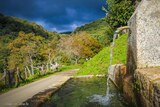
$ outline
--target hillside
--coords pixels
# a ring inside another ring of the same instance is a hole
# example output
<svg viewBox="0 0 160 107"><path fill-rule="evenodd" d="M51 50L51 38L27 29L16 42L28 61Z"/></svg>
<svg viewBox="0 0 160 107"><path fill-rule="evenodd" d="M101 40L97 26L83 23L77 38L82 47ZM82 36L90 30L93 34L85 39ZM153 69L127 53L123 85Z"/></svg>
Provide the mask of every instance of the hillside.
<svg viewBox="0 0 160 107"><path fill-rule="evenodd" d="M49 32L46 30L41 26L33 22L30 22L26 20L22 20L22 19L10 16L6 16L2 14L0 14L0 27L1 31L0 32L0 36L8 35L17 36L18 32L23 31L26 33L34 33L35 35L39 35L45 38L48 38L50 35L57 34L56 32Z"/></svg>
<svg viewBox="0 0 160 107"><path fill-rule="evenodd" d="M31 22L18 18L10 16L6 16L2 14L0 14L0 45L0 71L2 71L4 67L5 60L10 54L10 50L8 49L8 45L13 41L18 38L19 32L23 32L22 31L26 34L30 34L29 33L36 36L40 36L40 37L44 38L44 41L42 42L47 43L55 40L56 41L60 38L60 34L59 34L55 32L50 32L46 30L41 26L35 23Z"/></svg>
<svg viewBox="0 0 160 107"><path fill-rule="evenodd" d="M29 60L28 56L32 54L32 58L35 66L42 63L51 63L55 62L72 64L77 63L82 63L87 59L92 57L99 52L102 48L101 49L101 44L94 38L89 34L85 32L81 32L74 34L70 34L70 32L65 32L61 34L54 32L50 32L44 29L43 27L32 22L29 22L25 20L21 19L15 17L7 16L0 14L0 29L1 27L0 36L0 71L3 71L4 68L10 69L14 69L18 66L20 67L21 65L21 70L24 70L24 65L26 65L26 58L24 61L20 61L25 57ZM24 64L21 63L24 62Z"/></svg>
<svg viewBox="0 0 160 107"><path fill-rule="evenodd" d="M0 54L0 80L2 77L3 81L0 81L0 87L6 88L8 87L17 86L22 82L33 80L44 75L50 74L52 72L53 74L53 71L57 71L58 67L60 71L66 67L61 65L69 65L80 64L84 63L87 59L91 58L99 52L102 48L101 44L94 38L88 33L84 32L79 32L75 34L70 34L70 32L65 32L61 34L54 32L50 32L46 30L41 26L31 22L21 19L15 17L5 16L1 14L0 15ZM4 77L2 73L6 71L7 69L7 75L15 75L13 76L8 76L8 79L5 80L3 77Z"/></svg>
<svg viewBox="0 0 160 107"><path fill-rule="evenodd" d="M108 67L110 62L109 63L110 59L110 47L106 47L91 59L87 62L85 62L80 70L77 74L78 75L83 75L94 74L92 75L101 74L106 74L107 72ZM126 63L126 54L127 44L126 39L127 41L127 36L128 35L124 34L118 38L115 42L115 45L113 51L113 64L119 64L117 63L124 64Z"/></svg>
<svg viewBox="0 0 160 107"><path fill-rule="evenodd" d="M113 34L112 30L108 25L106 21L106 18L102 18L98 20L92 22L79 27L74 31L74 33L78 32L85 31L91 34L91 36L92 36L96 39L103 45L106 46L104 45L109 45L112 37L112 32Z"/></svg>

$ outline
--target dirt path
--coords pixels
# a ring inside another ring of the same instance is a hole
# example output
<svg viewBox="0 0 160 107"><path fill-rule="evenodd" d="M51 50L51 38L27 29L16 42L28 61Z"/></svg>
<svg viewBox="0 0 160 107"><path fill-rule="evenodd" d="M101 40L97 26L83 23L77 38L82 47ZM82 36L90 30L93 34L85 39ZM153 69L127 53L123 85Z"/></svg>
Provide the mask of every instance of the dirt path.
<svg viewBox="0 0 160 107"><path fill-rule="evenodd" d="M67 71L61 72L55 74L51 76L29 84L12 90L6 93L0 95L0 107L14 107L19 106L23 102L30 98L36 94L50 88L56 87L56 86L64 84L67 80L69 80L71 76L73 76L76 72L78 70L71 70Z"/></svg>

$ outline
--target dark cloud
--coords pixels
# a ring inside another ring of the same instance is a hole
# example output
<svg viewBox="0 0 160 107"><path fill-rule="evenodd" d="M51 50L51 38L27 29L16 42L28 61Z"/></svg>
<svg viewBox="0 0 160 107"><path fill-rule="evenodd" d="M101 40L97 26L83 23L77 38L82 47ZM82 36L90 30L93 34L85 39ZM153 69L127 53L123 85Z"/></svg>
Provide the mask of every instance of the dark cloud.
<svg viewBox="0 0 160 107"><path fill-rule="evenodd" d="M33 21L41 25L47 29L50 30L64 31L68 31L72 30L76 27L81 25L92 21L105 16L105 13L101 10L102 6L104 6L106 0L0 0L0 12L1 12L7 15L10 15L26 19L32 21Z"/></svg>

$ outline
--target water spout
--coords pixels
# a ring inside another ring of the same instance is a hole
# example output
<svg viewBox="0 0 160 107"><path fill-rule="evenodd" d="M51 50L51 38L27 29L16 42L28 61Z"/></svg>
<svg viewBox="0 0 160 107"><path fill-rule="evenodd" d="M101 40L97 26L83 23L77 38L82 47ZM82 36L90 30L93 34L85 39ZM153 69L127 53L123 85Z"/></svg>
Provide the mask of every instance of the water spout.
<svg viewBox="0 0 160 107"><path fill-rule="evenodd" d="M115 40L117 37L118 33L119 33L124 30L127 29L129 29L129 26L125 26L121 27L117 28L117 29L114 34L113 39L113 41L111 45L110 52L110 67L112 64L112 53L115 42Z"/></svg>
<svg viewBox="0 0 160 107"><path fill-rule="evenodd" d="M129 26L124 26L117 28L118 29L114 32L117 34L122 31L126 29L130 29Z"/></svg>
<svg viewBox="0 0 160 107"><path fill-rule="evenodd" d="M127 29L129 29L129 26L125 26L117 28L117 30L115 32L113 37L113 41L110 48L110 64L108 70L108 75L110 71L111 71L112 60L113 54L113 48L115 44L115 40L117 37L118 33L119 33L124 30ZM111 79L111 78L109 74L108 76L107 81L107 86L106 97L109 96L109 79ZM113 75L115 79L115 72L113 72ZM114 70L113 69L113 71L114 71Z"/></svg>

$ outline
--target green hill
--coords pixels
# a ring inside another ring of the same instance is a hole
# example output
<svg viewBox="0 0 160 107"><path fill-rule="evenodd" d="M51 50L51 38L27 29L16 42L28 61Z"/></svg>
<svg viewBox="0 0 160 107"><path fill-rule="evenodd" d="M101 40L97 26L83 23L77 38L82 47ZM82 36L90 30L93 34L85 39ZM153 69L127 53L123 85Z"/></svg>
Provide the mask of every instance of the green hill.
<svg viewBox="0 0 160 107"><path fill-rule="evenodd" d="M90 23L89 23L77 28L74 32L74 33L83 31L87 31L86 32L91 34L91 36L92 36L96 39L102 44L105 46L105 45L109 45L110 43L111 38L113 33L112 30L108 25L106 21L106 18L101 18L101 19L94 21Z"/></svg>
<svg viewBox="0 0 160 107"><path fill-rule="evenodd" d="M10 43L18 37L18 33L21 31L25 32L26 34L31 33L37 36L40 36L44 38L45 43L50 42L52 40L58 41L56 40L59 39L61 34L59 34L55 32L50 32L46 30L41 26L35 23L31 22L25 20L10 16L6 16L2 14L0 14L0 30L1 28L0 33L0 72L3 69L4 65L4 59L8 57L10 53L8 48L8 44Z"/></svg>
<svg viewBox="0 0 160 107"><path fill-rule="evenodd" d="M110 47L106 47L91 59L87 62L85 62L80 70L77 74L78 75L83 75L94 74L92 75L101 74L106 74L109 66L110 60ZM124 34L118 38L115 42L115 45L113 51L113 64L125 64L126 62L126 54L127 44L126 39L127 41L127 36L128 35Z"/></svg>
<svg viewBox="0 0 160 107"><path fill-rule="evenodd" d="M26 20L22 20L22 19L10 16L6 16L2 14L0 14L0 27L1 31L0 32L0 36L8 35L15 36L13 37L17 36L18 32L23 31L26 33L34 33L35 35L39 35L45 38L47 38L51 35L56 34L56 32L49 32L46 30L41 26L33 22L30 22Z"/></svg>

